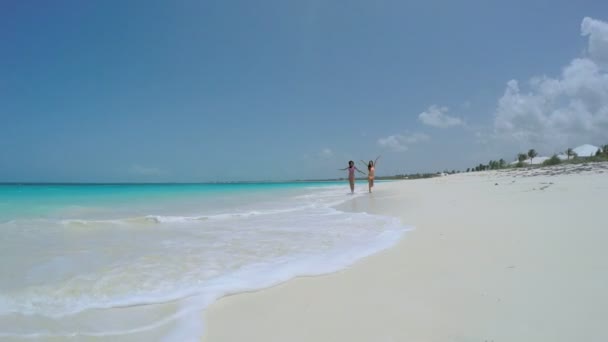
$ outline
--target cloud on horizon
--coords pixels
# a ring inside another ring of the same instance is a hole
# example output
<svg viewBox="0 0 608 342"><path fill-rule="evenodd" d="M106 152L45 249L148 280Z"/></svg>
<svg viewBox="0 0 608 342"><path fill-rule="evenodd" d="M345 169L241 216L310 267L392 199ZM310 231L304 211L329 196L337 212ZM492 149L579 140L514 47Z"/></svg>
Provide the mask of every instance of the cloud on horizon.
<svg viewBox="0 0 608 342"><path fill-rule="evenodd" d="M409 133L405 135L394 134L384 138L380 138L377 142L379 146L398 152L408 151L410 145L425 142L430 140L430 136L426 134L422 133Z"/></svg>
<svg viewBox="0 0 608 342"><path fill-rule="evenodd" d="M464 121L460 118L448 115L446 114L449 112L449 108L445 106L439 106L434 104L430 106L427 110L419 114L418 118L423 124L434 127L441 128L445 128L464 125Z"/></svg>
<svg viewBox="0 0 608 342"><path fill-rule="evenodd" d="M507 84L504 94L498 101L494 119L494 133L496 138L515 142L538 145L539 148L560 148L585 143L605 143L608 139L608 22L585 17L581 24L581 35L588 38L588 46L584 57L574 59L563 68L560 77L534 76L527 83L521 84L516 80L510 80Z"/></svg>

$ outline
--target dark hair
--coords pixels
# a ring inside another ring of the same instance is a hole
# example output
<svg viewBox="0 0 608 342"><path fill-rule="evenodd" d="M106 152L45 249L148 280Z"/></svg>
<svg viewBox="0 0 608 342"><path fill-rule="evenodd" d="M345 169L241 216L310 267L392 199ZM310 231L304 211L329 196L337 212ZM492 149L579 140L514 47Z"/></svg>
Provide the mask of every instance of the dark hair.
<svg viewBox="0 0 608 342"><path fill-rule="evenodd" d="M348 163L350 167L350 164L354 164L354 163L351 159Z"/></svg>
<svg viewBox="0 0 608 342"><path fill-rule="evenodd" d="M372 169L370 168L374 166L374 163L371 159L368 164L368 170Z"/></svg>

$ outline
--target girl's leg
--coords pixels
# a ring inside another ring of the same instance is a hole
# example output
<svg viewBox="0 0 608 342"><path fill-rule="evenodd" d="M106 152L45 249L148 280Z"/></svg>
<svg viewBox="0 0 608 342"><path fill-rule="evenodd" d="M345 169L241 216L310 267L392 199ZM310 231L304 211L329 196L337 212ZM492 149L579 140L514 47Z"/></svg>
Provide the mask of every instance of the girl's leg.
<svg viewBox="0 0 608 342"><path fill-rule="evenodd" d="M368 187L370 194L372 191L373 183L373 179L371 178L369 178L368 181Z"/></svg>
<svg viewBox="0 0 608 342"><path fill-rule="evenodd" d="M351 192L352 193L354 193L354 179L349 179L350 186Z"/></svg>

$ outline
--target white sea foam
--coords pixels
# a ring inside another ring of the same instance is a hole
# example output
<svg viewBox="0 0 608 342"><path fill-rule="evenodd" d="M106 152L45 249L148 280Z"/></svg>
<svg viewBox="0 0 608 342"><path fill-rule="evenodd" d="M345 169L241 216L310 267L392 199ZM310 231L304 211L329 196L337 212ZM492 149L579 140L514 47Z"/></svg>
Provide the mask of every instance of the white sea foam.
<svg viewBox="0 0 608 342"><path fill-rule="evenodd" d="M353 197L344 196L344 189L324 187L267 202L243 203L236 209L216 210L198 215L149 215L107 219L86 218L55 221L48 220L43 227L37 226L45 221L19 221L11 223L21 228L7 230L6 244L0 255L15 261L0 271L0 337L48 337L109 336L138 340L145 334L170 324L174 327L166 339L174 341L201 335L200 311L215 300L225 295L268 287L298 276L326 274L344 268L361 258L393 245L407 229L397 219L361 213L344 213L331 207ZM29 247L21 251L12 243L18 241ZM87 226L87 230L73 229L80 226ZM127 229L139 225L146 229Z"/></svg>

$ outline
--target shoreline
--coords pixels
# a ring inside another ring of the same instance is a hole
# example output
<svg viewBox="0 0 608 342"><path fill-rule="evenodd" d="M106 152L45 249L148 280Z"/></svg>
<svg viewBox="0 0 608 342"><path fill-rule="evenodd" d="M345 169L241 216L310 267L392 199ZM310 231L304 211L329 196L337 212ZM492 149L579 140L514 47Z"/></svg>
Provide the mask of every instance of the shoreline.
<svg viewBox="0 0 608 342"><path fill-rule="evenodd" d="M451 175L447 177L379 184L373 195L357 197L339 206L339 210L365 211L374 214L400 217L402 224L417 227L394 246L360 260L346 269L326 275L296 278L273 287L254 292L224 297L213 303L204 313L205 329L204 341L248 340L253 341L372 341L472 341L497 340L571 341L576 340L598 341L608 339L608 333L604 332L602 318L607 316L608 297L602 290L608 286L608 263L602 260L603 242L608 238L601 221L602 204L607 201L608 181L605 162L568 175L568 166L547 169L550 174L535 174L539 169ZM579 231L571 235L573 227Z"/></svg>

